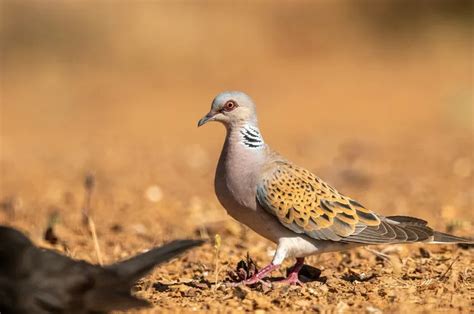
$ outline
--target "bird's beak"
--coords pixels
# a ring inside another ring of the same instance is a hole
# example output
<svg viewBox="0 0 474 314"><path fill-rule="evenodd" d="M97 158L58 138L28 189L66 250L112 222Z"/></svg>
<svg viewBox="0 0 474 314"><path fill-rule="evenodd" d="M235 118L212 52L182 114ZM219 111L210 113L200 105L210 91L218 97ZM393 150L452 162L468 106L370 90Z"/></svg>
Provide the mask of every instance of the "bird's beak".
<svg viewBox="0 0 474 314"><path fill-rule="evenodd" d="M213 121L214 119L214 113L210 112L208 114L198 121L198 127L199 127L210 121Z"/></svg>

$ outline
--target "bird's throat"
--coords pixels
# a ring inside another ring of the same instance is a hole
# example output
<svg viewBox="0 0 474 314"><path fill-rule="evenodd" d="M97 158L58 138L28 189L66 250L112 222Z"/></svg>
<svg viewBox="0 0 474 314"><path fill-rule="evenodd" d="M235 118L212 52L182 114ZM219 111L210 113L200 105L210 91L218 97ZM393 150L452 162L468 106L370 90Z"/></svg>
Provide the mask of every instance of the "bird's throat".
<svg viewBox="0 0 474 314"><path fill-rule="evenodd" d="M264 147L265 145L263 138L258 128L258 127L253 126L248 124L245 124L239 128L238 137L239 135L239 143L248 149L260 149Z"/></svg>

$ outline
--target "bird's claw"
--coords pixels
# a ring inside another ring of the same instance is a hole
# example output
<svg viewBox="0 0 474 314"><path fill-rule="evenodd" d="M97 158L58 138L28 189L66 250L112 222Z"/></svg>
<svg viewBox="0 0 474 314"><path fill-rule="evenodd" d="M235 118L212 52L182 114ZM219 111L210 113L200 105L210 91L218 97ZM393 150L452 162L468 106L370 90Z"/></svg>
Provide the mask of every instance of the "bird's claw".
<svg viewBox="0 0 474 314"><path fill-rule="evenodd" d="M290 273L287 278L273 282L277 284L282 284L297 285L302 287L303 285L303 283L299 280L298 275L298 273L295 272L291 273Z"/></svg>

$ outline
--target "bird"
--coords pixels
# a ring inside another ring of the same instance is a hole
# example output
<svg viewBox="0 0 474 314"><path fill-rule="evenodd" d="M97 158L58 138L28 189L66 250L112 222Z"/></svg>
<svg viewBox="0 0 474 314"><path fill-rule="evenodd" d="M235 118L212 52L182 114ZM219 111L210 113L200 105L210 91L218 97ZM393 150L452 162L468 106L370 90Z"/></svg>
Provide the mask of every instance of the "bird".
<svg viewBox="0 0 474 314"><path fill-rule="evenodd" d="M51 250L37 247L22 232L7 226L0 226L0 313L36 314L51 313L106 313L113 310L126 310L134 308L143 308L151 305L145 300L132 296L130 290L140 278L144 276L157 265L173 258L191 248L201 245L204 241L198 240L176 240L125 260L103 267L91 264L84 261L75 260Z"/></svg>
<svg viewBox="0 0 474 314"><path fill-rule="evenodd" d="M250 278L243 280L240 284L251 285L261 281L280 266L286 258L295 258L296 262L281 283L302 285L298 277L298 273L304 265L304 257L329 252L335 252L361 246L379 244L395 244L419 242L444 243L472 243L471 240L435 231L422 219L406 216L385 216L378 214L355 200L339 192L333 187L308 170L293 163L274 151L264 140L259 128L255 104L247 94L239 91L226 91L217 95L212 102L210 111L198 122L198 127L212 121L222 123L226 129L226 135L215 173L214 188L217 198L230 216L276 244L276 251L270 264L260 270Z"/></svg>

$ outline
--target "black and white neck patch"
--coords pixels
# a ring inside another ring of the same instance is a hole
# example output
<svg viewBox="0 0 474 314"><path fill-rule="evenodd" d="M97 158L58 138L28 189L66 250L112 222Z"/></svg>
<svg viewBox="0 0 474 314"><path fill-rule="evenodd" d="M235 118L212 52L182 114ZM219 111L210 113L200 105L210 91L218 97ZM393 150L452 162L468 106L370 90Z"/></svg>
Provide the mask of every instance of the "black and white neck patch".
<svg viewBox="0 0 474 314"><path fill-rule="evenodd" d="M264 141L258 129L258 128L249 125L245 125L240 131L241 139L241 143L248 148L255 149L260 148L264 146Z"/></svg>

